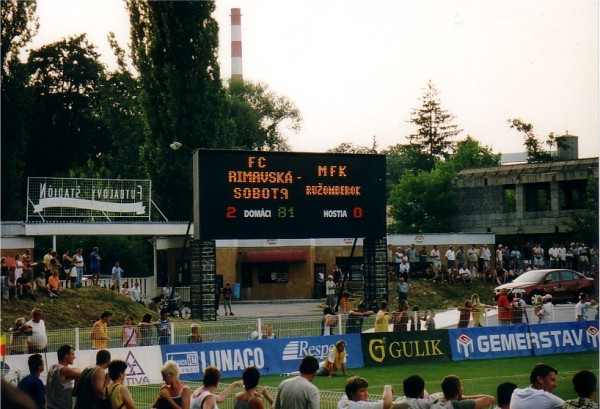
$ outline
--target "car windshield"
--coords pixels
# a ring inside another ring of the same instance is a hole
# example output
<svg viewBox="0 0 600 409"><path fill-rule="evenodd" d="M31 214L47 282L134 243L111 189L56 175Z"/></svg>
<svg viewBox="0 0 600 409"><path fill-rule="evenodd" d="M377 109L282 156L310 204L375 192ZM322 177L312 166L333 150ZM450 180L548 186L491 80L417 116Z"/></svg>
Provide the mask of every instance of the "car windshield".
<svg viewBox="0 0 600 409"><path fill-rule="evenodd" d="M541 282L544 278L548 272L549 271L545 271L539 270L538 271L532 270L521 275L512 281L516 283L531 282Z"/></svg>

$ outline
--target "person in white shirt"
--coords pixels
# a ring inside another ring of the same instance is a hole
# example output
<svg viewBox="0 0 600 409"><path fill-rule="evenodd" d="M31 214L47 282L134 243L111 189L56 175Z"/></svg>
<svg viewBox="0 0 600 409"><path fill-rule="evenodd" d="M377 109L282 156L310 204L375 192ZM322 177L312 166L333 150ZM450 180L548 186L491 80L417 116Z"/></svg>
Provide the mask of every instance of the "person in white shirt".
<svg viewBox="0 0 600 409"><path fill-rule="evenodd" d="M449 246L449 247L445 255L446 260L447 262L447 266L448 270L451 270L455 268L455 264L456 256L452 246Z"/></svg>
<svg viewBox="0 0 600 409"><path fill-rule="evenodd" d="M345 396L338 402L337 409L388 409L392 406L393 393L391 385L384 385L383 390L382 399L375 402L370 402L368 395L368 382L363 378L357 376L353 376L347 380L345 388Z"/></svg>
<svg viewBox="0 0 600 409"><path fill-rule="evenodd" d="M542 298L543 303L540 310L537 314L540 319L540 323L550 323L554 322L554 306L552 303L552 296L549 294L545 294Z"/></svg>
<svg viewBox="0 0 600 409"><path fill-rule="evenodd" d="M430 257L432 258L434 271L435 271L435 277L436 279L439 272L441 267L440 255L440 252L436 245L434 245L433 248L430 253Z"/></svg>
<svg viewBox="0 0 600 409"><path fill-rule="evenodd" d="M144 304L141 299L141 289L139 285L139 282L135 281L134 285L129 291L129 295L132 300L141 304L144 305Z"/></svg>
<svg viewBox="0 0 600 409"><path fill-rule="evenodd" d="M556 381L557 379L558 370L547 364L540 363L534 367L530 375L530 386L522 389L518 388L514 390L511 397L510 406L511 409L529 409L533 408L540 409L558 409L562 407L564 401L551 392L558 386Z"/></svg>
<svg viewBox="0 0 600 409"><path fill-rule="evenodd" d="M25 332L31 335L30 336L28 346L28 353L42 353L47 351L48 340L44 320L42 319L43 313L42 309L38 308L34 308L31 313L32 319L25 324L29 327Z"/></svg>
<svg viewBox="0 0 600 409"><path fill-rule="evenodd" d="M548 250L548 253L550 261L550 268L558 268L559 266L559 249L556 243L554 243L552 247Z"/></svg>
<svg viewBox="0 0 600 409"><path fill-rule="evenodd" d="M575 309L576 321L586 321L589 319L588 314L589 309L597 303L593 299L590 303L588 293L581 293L579 298L580 298L579 302L576 304Z"/></svg>
<svg viewBox="0 0 600 409"><path fill-rule="evenodd" d="M469 284L470 285L472 283L471 270L468 268L467 263L464 263L459 270L459 276L465 284Z"/></svg>

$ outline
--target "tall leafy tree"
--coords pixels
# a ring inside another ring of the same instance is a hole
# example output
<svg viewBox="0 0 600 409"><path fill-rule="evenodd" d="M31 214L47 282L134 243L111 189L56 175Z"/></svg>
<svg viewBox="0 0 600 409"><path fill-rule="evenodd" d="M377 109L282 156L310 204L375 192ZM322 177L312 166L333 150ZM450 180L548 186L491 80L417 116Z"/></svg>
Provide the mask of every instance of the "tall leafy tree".
<svg viewBox="0 0 600 409"><path fill-rule="evenodd" d="M458 141L452 155L446 161L440 162L436 165L436 169L440 169L446 172L455 174L464 169L499 166L501 162L501 153L494 154L490 147L482 145L475 139L468 135L464 140Z"/></svg>
<svg viewBox="0 0 600 409"><path fill-rule="evenodd" d="M374 154L378 153L377 145L377 141L375 136L373 136L373 141L371 146L356 145L350 142L345 142L333 148L328 150L327 152L334 153L344 153L367 154Z"/></svg>
<svg viewBox="0 0 600 409"><path fill-rule="evenodd" d="M230 97L230 117L235 123L234 145L248 149L279 151L290 151L283 128L289 129L295 132L299 131L302 121L300 113L295 104L288 98L277 94L269 89L268 85L264 83L254 83L249 81L231 80L227 90Z"/></svg>
<svg viewBox="0 0 600 409"><path fill-rule="evenodd" d="M536 135L533 130L534 126L530 123L525 122L518 118L508 119L510 129L514 129L523 134L523 141L527 156L528 163L549 162L555 160L554 156L550 151L543 148L543 144ZM556 145L556 140L554 134L550 133L545 143L551 148L552 146Z"/></svg>
<svg viewBox="0 0 600 409"><path fill-rule="evenodd" d="M25 211L25 186L26 150L28 139L32 99L30 90L27 85L28 73L26 65L19 60L19 54L30 41L37 31L39 25L36 15L37 1L3 0L1 6L1 41L0 45L1 69L1 143L0 147L2 167L1 178L2 193L1 198L1 219L6 220L23 218Z"/></svg>
<svg viewBox="0 0 600 409"><path fill-rule="evenodd" d="M427 161L423 170L429 170L433 168L436 160L447 158L450 153L452 145L452 138L459 134L462 130L457 125L453 123L455 117L441 107L441 102L438 97L439 92L430 79L427 84L423 94L420 99L422 106L411 111L411 119L407 121L417 126L417 133L409 135L409 142L419 148L422 154L426 155Z"/></svg>
<svg viewBox="0 0 600 409"><path fill-rule="evenodd" d="M73 36L31 51L28 62L31 72L30 82L34 93L33 115L36 119L32 126L28 148L27 176L67 176L74 173L84 173L89 161L94 161L109 148L109 140L98 111L99 102L100 84L105 74L104 67L99 61L99 54L95 51L95 46L88 41L85 34Z"/></svg>
<svg viewBox="0 0 600 409"><path fill-rule="evenodd" d="M191 148L211 148L232 146L233 123L227 118L226 98L220 79L220 70L217 60L218 38L218 23L210 16L215 8L215 1L188 1L150 2L143 0L129 0L127 4L130 16L132 55L133 63L139 74L140 88L140 101L147 127L145 142L142 148L142 155L146 170L152 181L156 201L170 219L190 219L192 201L191 158L181 153L175 154L168 149L174 139Z"/></svg>

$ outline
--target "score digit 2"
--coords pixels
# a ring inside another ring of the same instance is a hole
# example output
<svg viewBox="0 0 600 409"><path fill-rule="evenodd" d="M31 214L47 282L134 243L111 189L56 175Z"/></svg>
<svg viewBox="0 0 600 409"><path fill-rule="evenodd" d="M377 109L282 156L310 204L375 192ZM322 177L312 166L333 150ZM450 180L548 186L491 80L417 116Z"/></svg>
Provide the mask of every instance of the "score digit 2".
<svg viewBox="0 0 600 409"><path fill-rule="evenodd" d="M226 210L226 218L230 219L234 219L237 218L237 208L233 206L228 206Z"/></svg>
<svg viewBox="0 0 600 409"><path fill-rule="evenodd" d="M353 210L353 217L357 219L359 219L363 217L363 209L360 207L355 207Z"/></svg>

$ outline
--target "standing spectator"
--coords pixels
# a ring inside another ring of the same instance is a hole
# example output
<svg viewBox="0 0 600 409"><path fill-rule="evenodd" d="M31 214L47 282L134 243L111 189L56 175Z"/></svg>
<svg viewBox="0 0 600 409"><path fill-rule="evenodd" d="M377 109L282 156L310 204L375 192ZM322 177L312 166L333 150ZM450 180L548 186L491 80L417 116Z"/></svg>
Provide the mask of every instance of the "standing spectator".
<svg viewBox="0 0 600 409"><path fill-rule="evenodd" d="M148 346L153 345L152 335L153 333L153 329L157 326L158 322L152 322L152 315L149 313L145 313L142 319L139 324L140 332L140 343L139 341L140 346Z"/></svg>
<svg viewBox="0 0 600 409"><path fill-rule="evenodd" d="M93 326L90 334L92 341L92 349L108 349L108 342L110 339L108 335L108 325L112 319L112 312L108 311L103 311L101 315L100 320L96 321Z"/></svg>
<svg viewBox="0 0 600 409"><path fill-rule="evenodd" d="M280 383L273 408L276 409L320 409L320 394L318 389L312 382L317 373L320 365L314 356L308 355L303 358L299 367L299 376L287 379Z"/></svg>
<svg viewBox="0 0 600 409"><path fill-rule="evenodd" d="M39 308L34 308L31 313L32 319L25 324L29 327L25 331L30 334L28 349L28 353L43 353L47 352L47 348L48 340L46 332L45 323L42 317L44 312Z"/></svg>
<svg viewBox="0 0 600 409"><path fill-rule="evenodd" d="M511 382L505 382L498 385L497 390L497 407L494 409L510 409L510 402L513 391L517 388L517 385Z"/></svg>
<svg viewBox="0 0 600 409"><path fill-rule="evenodd" d="M494 396L479 394L481 395L463 395L463 389L461 381L458 376L448 375L442 381L441 387L443 392L443 398L438 398L431 401L430 409L450 409L454 408L461 409L461 408L482 409L494 404L495 400Z"/></svg>
<svg viewBox="0 0 600 409"><path fill-rule="evenodd" d="M230 315L234 317L234 313L232 311L232 307L233 291L231 287L229 282L227 282L222 290L222 291L224 302L223 301L225 312L225 316L227 316L228 314L227 310L229 309L229 315Z"/></svg>
<svg viewBox="0 0 600 409"><path fill-rule="evenodd" d="M322 298L325 294L325 290L324 292L325 286L325 275L323 271L319 271L317 274L316 291L315 297Z"/></svg>
<svg viewBox="0 0 600 409"><path fill-rule="evenodd" d="M398 277L400 264L402 261L404 257L404 252L402 248L403 247L397 247L396 251L394 252L395 264L395 268L396 278Z"/></svg>
<svg viewBox="0 0 600 409"><path fill-rule="evenodd" d="M578 253L579 259L578 263L579 271L584 274L587 275L589 274L589 256L590 250L588 246L583 243L582 242L580 246L578 249Z"/></svg>
<svg viewBox="0 0 600 409"><path fill-rule="evenodd" d="M134 281L134 285L129 291L129 295L131 299L132 300L143 305L145 305L144 304L141 298L141 289L138 281Z"/></svg>
<svg viewBox="0 0 600 409"><path fill-rule="evenodd" d="M376 402L369 402L368 387L369 385L366 379L357 376L353 376L347 380L345 388L345 394L338 403L337 408L340 409L388 409L392 406L393 393L391 385L384 385L383 390L382 399Z"/></svg>
<svg viewBox="0 0 600 409"><path fill-rule="evenodd" d="M550 262L550 268L554 269L559 268L559 249L557 243L553 243L552 247L548 250L548 254Z"/></svg>
<svg viewBox="0 0 600 409"><path fill-rule="evenodd" d="M423 272L426 270L427 264L428 253L426 248L427 247L423 246L419 254L419 261L420 265L419 269Z"/></svg>
<svg viewBox="0 0 600 409"><path fill-rule="evenodd" d="M135 404L130 392L125 384L125 372L128 367L127 363L121 360L112 360L108 366L108 374L112 382L106 387L105 394L111 402L112 409L136 409Z"/></svg>
<svg viewBox="0 0 600 409"><path fill-rule="evenodd" d="M530 386L524 389L516 388L513 393L511 398L510 405L510 409L529 409L533 408L546 409L559 409L563 405L564 401L560 398L552 394L553 390L558 386L556 382L557 378L558 370L547 364L540 363L534 367L530 375Z"/></svg>
<svg viewBox="0 0 600 409"><path fill-rule="evenodd" d="M54 250L50 248L45 255L44 254L43 261L44 267L46 272L50 271L50 261L55 257L53 256Z"/></svg>
<svg viewBox="0 0 600 409"><path fill-rule="evenodd" d="M219 369L214 366L209 366L204 371L202 381L203 385L195 390L191 395L191 405L192 409L209 409L218 408L217 403L220 403L224 401L236 387L244 385L242 381L236 381L231 384L223 391L218 396L214 393L218 387L221 374ZM182 405L180 405L182 409L186 408Z"/></svg>
<svg viewBox="0 0 600 409"><path fill-rule="evenodd" d="M116 260L111 272L112 274L113 288L116 293L120 293L120 282L124 273L124 271L120 266L120 261Z"/></svg>
<svg viewBox="0 0 600 409"><path fill-rule="evenodd" d="M73 347L69 345L62 345L57 351L57 355L58 363L49 367L46 382L46 396L48 409L72 409L73 385L74 380L78 379L81 371L71 366L75 359L75 351Z"/></svg>
<svg viewBox="0 0 600 409"><path fill-rule="evenodd" d="M408 295L409 287L408 283L406 283L403 277L400 277L396 286L396 288L398 295L399 307L400 307L403 301L407 301Z"/></svg>
<svg viewBox="0 0 600 409"><path fill-rule="evenodd" d="M425 320L425 318L420 312L420 307L418 306L414 306L412 310L412 313L409 318L410 330L413 331L420 331L421 329L421 321Z"/></svg>
<svg viewBox="0 0 600 409"><path fill-rule="evenodd" d="M20 380L17 387L30 396L35 403L38 409L45 409L46 405L46 392L44 383L40 380L40 376L44 369L44 360L40 354L33 354L29 356L28 361L29 374Z"/></svg>
<svg viewBox="0 0 600 409"><path fill-rule="evenodd" d="M579 297L579 302L576 304L575 309L576 321L586 321L591 318L587 316L590 308L596 304L596 303L593 299L590 303L588 293L581 293Z"/></svg>
<svg viewBox="0 0 600 409"><path fill-rule="evenodd" d="M133 324L133 317L128 315L125 319L125 323L123 327L121 336L123 345L123 347L132 347L137 345L137 340L140 334L138 327Z"/></svg>
<svg viewBox="0 0 600 409"><path fill-rule="evenodd" d="M332 309L334 308L335 304L335 300L336 286L333 275L330 274L325 284L326 288L326 305Z"/></svg>
<svg viewBox="0 0 600 409"><path fill-rule="evenodd" d="M483 244L482 248L480 250L480 257L482 260L482 264L479 268L479 271L482 272L490 268L491 264L490 265L491 259L491 251L488 246L487 244Z"/></svg>
<svg viewBox="0 0 600 409"><path fill-rule="evenodd" d="M495 307L481 303L480 298L478 294L473 294L471 297L471 304L473 323L473 327L484 327L485 319L485 311L488 309L492 309Z"/></svg>
<svg viewBox="0 0 600 409"><path fill-rule="evenodd" d="M216 315L218 315L220 299L221 294L221 290L218 285L215 285L215 311Z"/></svg>
<svg viewBox="0 0 600 409"><path fill-rule="evenodd" d="M172 285L169 279L167 278L165 285L162 289L162 298L165 303L172 297L173 297L173 290Z"/></svg>
<svg viewBox="0 0 600 409"><path fill-rule="evenodd" d="M567 249L566 260L568 270L569 269L578 270L577 262L578 254L578 249L575 243L571 243L569 249Z"/></svg>
<svg viewBox="0 0 600 409"><path fill-rule="evenodd" d="M68 248L64 252L62 256L62 264L65 275L67 282L67 288L70 284L70 289L74 289L76 284L76 280L77 276L71 276L71 270L73 266L74 259L70 255Z"/></svg>
<svg viewBox="0 0 600 409"><path fill-rule="evenodd" d="M190 405L191 393L190 388L180 381L179 376L179 367L175 361L169 360L162 366L161 371L162 378L165 383L160 389L157 397L152 405L152 408L161 409L189 409ZM202 405L198 405L195 409L200 409Z"/></svg>
<svg viewBox="0 0 600 409"><path fill-rule="evenodd" d="M167 345L171 343L171 328L169 316L167 309L162 309L160 315L160 319L157 327L158 345Z"/></svg>
<svg viewBox="0 0 600 409"><path fill-rule="evenodd" d="M337 316L335 315L333 311L330 307L326 307L323 311L322 326L322 335L327 336L332 335L333 331L338 322Z"/></svg>
<svg viewBox="0 0 600 409"><path fill-rule="evenodd" d="M250 366L243 371L242 378L245 391L237 393L234 398L234 403L233 405L234 409L246 409L250 408L255 409L264 409L264 404L260 398L257 390L260 377L260 373L256 367ZM273 398L269 394L265 387L262 392L262 393L272 406L274 402Z"/></svg>
<svg viewBox="0 0 600 409"><path fill-rule="evenodd" d="M540 243L536 243L535 247L532 249L533 255L533 267L537 269L543 268L544 266L544 262L543 258L544 252L540 245Z"/></svg>
<svg viewBox="0 0 600 409"><path fill-rule="evenodd" d="M466 256L466 252L464 250L463 246L460 246L458 250L456 252L456 264L457 266L461 266L467 262Z"/></svg>
<svg viewBox="0 0 600 409"><path fill-rule="evenodd" d="M550 323L554 322L554 306L552 303L552 297L550 294L546 294L542 298L543 303L541 309L537 313L537 315L540 319L540 323Z"/></svg>
<svg viewBox="0 0 600 409"><path fill-rule="evenodd" d="M472 270L473 268L477 269L478 267L478 258L479 252L474 244L473 244L467 253L468 265L469 269Z"/></svg>
<svg viewBox="0 0 600 409"><path fill-rule="evenodd" d="M598 250L597 245L593 245L593 246L590 250L590 255L589 253L590 261L589 259L590 267L591 265L590 271L593 275L597 274L598 270L598 257L599 253Z"/></svg>
<svg viewBox="0 0 600 409"><path fill-rule="evenodd" d="M101 266L100 268L101 259L100 250L98 247L94 247L92 252L90 255L90 267L92 278L93 285L99 285L99 281Z"/></svg>
<svg viewBox="0 0 600 409"><path fill-rule="evenodd" d="M343 274L342 271L337 264L336 266L335 264L333 271L333 280L336 285L336 287L343 278Z"/></svg>
<svg viewBox="0 0 600 409"><path fill-rule="evenodd" d="M75 255L73 257L73 263L76 268L77 272L76 286L77 288L81 287L85 268L84 258L82 254L83 250L80 248L78 248Z"/></svg>
<svg viewBox="0 0 600 409"><path fill-rule="evenodd" d="M341 369L344 376L347 376L346 361L346 353L345 349L346 345L345 341L339 339L334 346L330 348L325 360L320 366L317 372L317 375L322 376L327 376L331 377L335 374Z"/></svg>
<svg viewBox="0 0 600 409"><path fill-rule="evenodd" d="M463 307L458 307L457 309L460 313L459 317L459 321L457 325L457 328L467 328L470 322L471 313L472 309L472 304L470 300L465 300L464 305Z"/></svg>
<svg viewBox="0 0 600 409"><path fill-rule="evenodd" d="M434 272L435 274L434 278L435 280L438 276L439 272L441 268L440 252L436 244L435 246L434 244L433 248L430 253L430 257L432 258Z"/></svg>
<svg viewBox="0 0 600 409"><path fill-rule="evenodd" d="M434 309L430 309L425 321L426 321L425 325L427 330L432 331L436 330L435 315L435 311Z"/></svg>
<svg viewBox="0 0 600 409"><path fill-rule="evenodd" d="M562 242L559 246L559 268L566 268L566 258L567 250L563 243Z"/></svg>
<svg viewBox="0 0 600 409"><path fill-rule="evenodd" d="M10 342L10 355L20 355L28 353L28 326L26 323L25 319L21 317L16 319L12 328L8 329L11 333Z"/></svg>
<svg viewBox="0 0 600 409"><path fill-rule="evenodd" d="M393 332L406 332L408 329L408 324L409 320L408 311L409 306L407 301L401 301L398 310L395 311L392 317L393 327Z"/></svg>
<svg viewBox="0 0 600 409"><path fill-rule="evenodd" d="M191 332L188 336L188 343L199 343L203 342L203 339L200 331L200 327L198 323L194 323L192 324L191 325Z"/></svg>
<svg viewBox="0 0 600 409"><path fill-rule="evenodd" d="M503 326L504 325L510 325L511 321L510 314L511 305L508 298L508 289L502 289L500 295L497 300L498 318L499 325Z"/></svg>
<svg viewBox="0 0 600 409"><path fill-rule="evenodd" d="M105 349L101 349L96 354L96 364L88 367L82 371L75 384L72 395L77 397L74 409L97 409L104 397L104 393L109 379L106 375L106 371L111 359L111 355L109 351Z"/></svg>
<svg viewBox="0 0 600 409"><path fill-rule="evenodd" d="M513 248L510 253L510 262L509 269L514 272L515 276L521 273L521 253L518 248L517 245L514 245Z"/></svg>
<svg viewBox="0 0 600 409"><path fill-rule="evenodd" d="M400 263L398 269L398 273L397 278L403 277L406 282L408 282L410 269L410 265L406 257L404 257Z"/></svg>
<svg viewBox="0 0 600 409"><path fill-rule="evenodd" d="M386 301L382 301L380 306L380 310L376 314L374 330L376 332L389 332L389 325L388 327L390 316L389 318L388 306Z"/></svg>
<svg viewBox="0 0 600 409"><path fill-rule="evenodd" d="M598 409L598 404L593 401L597 386L597 378L595 374L588 370L582 370L575 374L572 380L574 390L577 394L578 398L565 401L562 407L564 409L576 409L580 408L585 409Z"/></svg>
<svg viewBox="0 0 600 409"><path fill-rule="evenodd" d="M514 324L528 324L528 317L526 309L527 305L525 301L522 296L522 292L516 292L511 302L512 306L511 307L511 322Z"/></svg>
<svg viewBox="0 0 600 409"><path fill-rule="evenodd" d="M414 243L410 245L412 246L406 250L406 256L411 267L410 274L414 273L414 271L417 265L417 250L415 245Z"/></svg>
<svg viewBox="0 0 600 409"><path fill-rule="evenodd" d="M365 317L373 315L375 313L372 311L366 311L364 302L362 302L353 310L349 311L348 318L346 324L346 334L357 333L362 333L362 326L364 318Z"/></svg>
<svg viewBox="0 0 600 409"><path fill-rule="evenodd" d="M450 272L455 268L456 262L456 255L453 249L453 246L449 246L448 249L445 254L446 264L447 262L447 268L448 272Z"/></svg>
<svg viewBox="0 0 600 409"><path fill-rule="evenodd" d="M524 271L528 271L531 265L533 256L533 249L531 244L528 240L523 248L523 267Z"/></svg>
<svg viewBox="0 0 600 409"><path fill-rule="evenodd" d="M499 244L495 254L496 258L496 267L503 267L503 248L502 244Z"/></svg>

